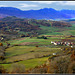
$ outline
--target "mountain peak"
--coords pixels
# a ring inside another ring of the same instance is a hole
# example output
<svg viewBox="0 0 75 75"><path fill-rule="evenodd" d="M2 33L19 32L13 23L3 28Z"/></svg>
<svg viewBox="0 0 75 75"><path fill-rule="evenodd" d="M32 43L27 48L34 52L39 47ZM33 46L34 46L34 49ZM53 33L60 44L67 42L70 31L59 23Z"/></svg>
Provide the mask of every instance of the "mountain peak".
<svg viewBox="0 0 75 75"><path fill-rule="evenodd" d="M56 10L52 8L42 8L44 9L39 9L42 10Z"/></svg>
<svg viewBox="0 0 75 75"><path fill-rule="evenodd" d="M13 7L0 7L0 10L17 10L22 11L20 9Z"/></svg>
<svg viewBox="0 0 75 75"><path fill-rule="evenodd" d="M52 8L45 8L35 11L37 10L33 10L29 11L31 10L23 11L17 8L11 7L0 7L0 14L4 14L1 16L5 15L14 16L22 18L26 18L37 19L64 19L75 18L75 10L70 10L72 11L67 10L61 11L60 9L59 11Z"/></svg>

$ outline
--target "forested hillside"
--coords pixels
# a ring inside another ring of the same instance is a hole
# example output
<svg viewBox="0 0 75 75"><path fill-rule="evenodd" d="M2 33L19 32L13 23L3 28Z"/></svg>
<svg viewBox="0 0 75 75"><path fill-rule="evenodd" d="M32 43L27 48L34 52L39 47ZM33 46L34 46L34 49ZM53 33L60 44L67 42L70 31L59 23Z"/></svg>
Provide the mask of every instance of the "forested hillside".
<svg viewBox="0 0 75 75"><path fill-rule="evenodd" d="M74 35L73 31L74 32L75 25L73 25L70 23L66 21L60 21L46 20L38 20L34 19L22 18L18 18L14 16L9 16L11 17L7 17L0 19L0 31L1 35L0 36L5 36L3 37L7 36L5 37L9 36L10 38L11 36L15 37L16 35L16 37L25 36L30 36L34 35L32 36L36 35L34 36L43 34L56 35L68 35L66 34L71 35L71 34Z"/></svg>
<svg viewBox="0 0 75 75"><path fill-rule="evenodd" d="M70 24L66 22L55 21L47 20L43 20L29 19L25 18L25 19L18 18L14 16L12 17L8 17L1 19L0 20L0 29L4 31L16 31L17 30L22 31L29 32L33 30L33 31L40 30L41 30L40 26L54 27L71 27L71 24Z"/></svg>

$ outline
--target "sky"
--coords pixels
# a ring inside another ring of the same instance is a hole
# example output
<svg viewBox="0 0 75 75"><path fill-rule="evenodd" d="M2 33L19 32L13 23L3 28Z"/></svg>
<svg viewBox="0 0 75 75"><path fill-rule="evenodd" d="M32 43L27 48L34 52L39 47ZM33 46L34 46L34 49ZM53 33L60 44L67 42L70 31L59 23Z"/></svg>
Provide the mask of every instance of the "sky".
<svg viewBox="0 0 75 75"><path fill-rule="evenodd" d="M53 8L57 10L67 9L74 10L75 10L75 1L0 1L0 7L13 7L23 10L37 10L45 8Z"/></svg>

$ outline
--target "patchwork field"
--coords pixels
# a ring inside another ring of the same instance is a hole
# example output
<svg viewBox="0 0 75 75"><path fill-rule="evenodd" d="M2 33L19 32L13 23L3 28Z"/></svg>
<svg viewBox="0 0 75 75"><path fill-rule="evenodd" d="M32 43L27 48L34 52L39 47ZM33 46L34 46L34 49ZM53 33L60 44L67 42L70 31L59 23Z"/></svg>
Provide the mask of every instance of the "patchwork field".
<svg viewBox="0 0 75 75"><path fill-rule="evenodd" d="M61 20L61 18L58 22L58 20L54 20L36 19L21 18L14 16L10 16L0 19L0 73L56 73L75 73L75 22L74 24L75 19L69 19ZM68 16L67 14L66 19ZM53 9L52 13L54 11Z"/></svg>
<svg viewBox="0 0 75 75"><path fill-rule="evenodd" d="M26 69L26 70L32 68L34 68L36 66L41 65L47 62L48 58L51 56L52 56L53 53L57 53L58 54L62 52L61 49L62 47L66 47L65 46L61 46L57 45L59 46L53 46L55 45L51 44L51 41L61 41L62 39L66 39L75 40L75 38L74 37L70 37L69 39L69 37L67 38L63 36L61 36L57 35L59 36L54 36L46 37L49 39L39 39L36 37L31 37L33 38L27 37L21 38L13 40L8 41L10 44L9 49L8 47L5 51L5 58L4 62L3 60L4 64L2 64L7 70L8 72L10 69L12 64L15 63L20 64L24 64ZM6 44L7 43L3 42L4 46L6 46ZM46 34L45 36L47 36Z"/></svg>

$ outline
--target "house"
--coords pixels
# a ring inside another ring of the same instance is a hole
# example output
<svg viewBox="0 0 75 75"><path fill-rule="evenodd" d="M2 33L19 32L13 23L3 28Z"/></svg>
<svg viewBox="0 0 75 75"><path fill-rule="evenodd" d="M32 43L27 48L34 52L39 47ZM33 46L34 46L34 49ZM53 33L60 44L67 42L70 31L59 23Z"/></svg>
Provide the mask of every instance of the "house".
<svg viewBox="0 0 75 75"><path fill-rule="evenodd" d="M55 42L51 41L52 44L55 44L53 43Z"/></svg>
<svg viewBox="0 0 75 75"><path fill-rule="evenodd" d="M56 53L53 53L53 55L56 55Z"/></svg>
<svg viewBox="0 0 75 75"><path fill-rule="evenodd" d="M54 42L54 45L58 45L58 43Z"/></svg>
<svg viewBox="0 0 75 75"><path fill-rule="evenodd" d="M63 41L65 42L60 41L58 42L54 41L56 42L51 41L52 44L57 45L62 45L69 46L73 46L75 44L73 42Z"/></svg>
<svg viewBox="0 0 75 75"><path fill-rule="evenodd" d="M2 36L1 41L4 39Z"/></svg>
<svg viewBox="0 0 75 75"><path fill-rule="evenodd" d="M70 47L73 48L73 46Z"/></svg>

